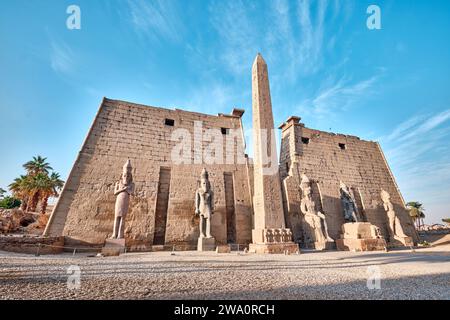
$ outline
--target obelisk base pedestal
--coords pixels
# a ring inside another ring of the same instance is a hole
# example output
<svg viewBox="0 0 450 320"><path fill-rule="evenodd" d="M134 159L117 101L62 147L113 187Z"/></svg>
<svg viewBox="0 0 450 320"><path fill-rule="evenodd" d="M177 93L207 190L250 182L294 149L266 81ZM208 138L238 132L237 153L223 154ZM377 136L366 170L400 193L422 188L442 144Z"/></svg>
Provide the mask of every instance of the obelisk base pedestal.
<svg viewBox="0 0 450 320"><path fill-rule="evenodd" d="M215 238L211 237L210 238L204 237L200 237L199 236L198 241L197 251L215 251L216 249L216 243Z"/></svg>
<svg viewBox="0 0 450 320"><path fill-rule="evenodd" d="M103 256L118 256L123 253L125 253L125 239L106 239L104 247L102 248L102 252L101 252Z"/></svg>
<svg viewBox="0 0 450 320"><path fill-rule="evenodd" d="M273 228L271 229L256 229L252 230L252 234L253 242L249 246L249 252L253 253L264 254L296 254L300 253L299 245L292 241L292 234L290 229L284 228Z"/></svg>
<svg viewBox="0 0 450 320"><path fill-rule="evenodd" d="M253 243L249 245L249 252L251 253L264 254L296 254L300 253L300 250L298 244L297 244L293 242L289 243L273 243L253 244Z"/></svg>

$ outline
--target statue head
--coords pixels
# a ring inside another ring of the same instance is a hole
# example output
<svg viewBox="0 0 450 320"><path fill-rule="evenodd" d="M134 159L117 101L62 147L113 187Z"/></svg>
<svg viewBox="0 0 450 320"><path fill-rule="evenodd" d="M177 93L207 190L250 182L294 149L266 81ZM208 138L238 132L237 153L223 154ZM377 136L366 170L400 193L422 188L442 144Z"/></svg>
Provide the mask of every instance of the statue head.
<svg viewBox="0 0 450 320"><path fill-rule="evenodd" d="M205 168L203 168L201 175L200 188L205 192L209 191L210 189L209 175Z"/></svg>
<svg viewBox="0 0 450 320"><path fill-rule="evenodd" d="M131 183L132 181L132 170L131 161L128 159L126 163L124 164L121 178L124 185L127 185Z"/></svg>
<svg viewBox="0 0 450 320"><path fill-rule="evenodd" d="M350 191L346 184L341 181L340 182L340 188L341 194L344 193L347 195L350 195Z"/></svg>
<svg viewBox="0 0 450 320"><path fill-rule="evenodd" d="M311 186L309 178L304 174L302 174L301 178L301 182L300 187L303 193L303 196L307 197L311 196Z"/></svg>
<svg viewBox="0 0 450 320"><path fill-rule="evenodd" d="M380 194L381 196L382 201L386 203L390 201L390 195L387 191L383 190L382 190Z"/></svg>

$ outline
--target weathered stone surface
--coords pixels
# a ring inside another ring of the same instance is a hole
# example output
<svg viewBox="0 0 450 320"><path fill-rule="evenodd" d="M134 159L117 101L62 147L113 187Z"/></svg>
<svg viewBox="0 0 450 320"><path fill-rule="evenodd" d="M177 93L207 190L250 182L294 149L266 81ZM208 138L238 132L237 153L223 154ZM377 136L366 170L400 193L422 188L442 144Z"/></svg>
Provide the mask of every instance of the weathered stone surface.
<svg viewBox="0 0 450 320"><path fill-rule="evenodd" d="M125 240L126 239L106 239L104 247L102 249L102 255L107 256L118 256L126 251Z"/></svg>
<svg viewBox="0 0 450 320"><path fill-rule="evenodd" d="M278 164L276 153L276 143L267 66L262 56L258 54L254 62L252 70L252 99L253 121L254 157L254 195L253 199L254 215L254 228L252 232L252 243L249 248L250 252L267 253L278 253L281 251L292 251L294 246L298 248L292 241L292 232L286 228Z"/></svg>
<svg viewBox="0 0 450 320"><path fill-rule="evenodd" d="M55 207L46 231L47 235L62 235L66 237L66 243L73 246L102 245L107 238L111 237L113 228L115 198L113 193L114 185L118 178L117 169L121 169L124 163L129 157L133 165L133 180L135 184L135 195L131 198L124 233L129 250L151 250L155 237L155 231L160 224L156 214L161 168L168 168L171 172L168 188L168 197L163 238L163 244L189 248L196 247L199 234L198 219L194 217L195 207L194 195L198 185L198 179L205 164L194 164L197 154L193 155L191 164L178 163L172 162L171 152L179 141L172 138L174 130L183 130L190 134L193 145L195 135L203 134L194 131L195 122L202 121L203 130L229 128L242 132L240 116L224 115L215 116L179 110L172 110L146 106L120 101L104 99L90 131L68 178L59 200ZM218 243L227 244L225 189L224 174L230 173L235 181L234 186L236 243L247 244L251 241L252 220L250 182L247 176L252 167L247 163L239 164L236 157L230 164L212 164L207 166L215 196L215 212L211 219L211 231ZM234 137L233 149L236 155L243 150L243 138L240 134ZM211 144L205 140L196 152L203 153ZM174 119L174 127L165 125L165 119ZM227 154L226 143L226 135L223 135L224 158Z"/></svg>
<svg viewBox="0 0 450 320"><path fill-rule="evenodd" d="M216 248L216 253L230 253L231 251L231 249L229 245L218 245Z"/></svg>
<svg viewBox="0 0 450 320"><path fill-rule="evenodd" d="M338 239L335 241L338 250L343 251L377 251L386 250L387 247L384 239Z"/></svg>
<svg viewBox="0 0 450 320"><path fill-rule="evenodd" d="M20 253L33 254L55 254L63 252L64 241L64 237L39 237L27 236L11 235L9 236L0 236L0 250Z"/></svg>
<svg viewBox="0 0 450 320"><path fill-rule="evenodd" d="M249 253L264 254L296 254L300 253L299 245L292 242L288 243L251 243L249 246Z"/></svg>
<svg viewBox="0 0 450 320"><path fill-rule="evenodd" d="M216 240L212 237L200 237L199 236L198 241L197 251L212 251L216 250Z"/></svg>
<svg viewBox="0 0 450 320"><path fill-rule="evenodd" d="M338 250L349 251L363 251L386 250L387 247L386 242L381 235L379 228L369 223L365 222L356 222L352 223L347 223L343 224L342 229L342 233L341 238L336 240L336 245Z"/></svg>
<svg viewBox="0 0 450 320"><path fill-rule="evenodd" d="M388 238L389 232L389 222L379 193L383 189L389 192L394 209L405 234L417 242L418 238L413 224L405 207L403 199L378 143L362 140L357 137L320 131L308 128L296 118L288 120L280 126L282 130L282 141L280 157L280 174L283 181L284 198L287 218L287 225L293 232L295 241L302 242L302 221L299 216L301 196L299 189L302 174L306 174L311 182L314 202L322 204L322 212L327 215L328 230L331 238L338 239L341 232L341 227L344 222L342 203L340 197L340 181L349 188L359 210L365 220L379 227L384 238Z"/></svg>
<svg viewBox="0 0 450 320"><path fill-rule="evenodd" d="M42 234L48 219L48 215L43 215L35 213L25 212L20 209L0 209L0 233L29 233L38 235Z"/></svg>

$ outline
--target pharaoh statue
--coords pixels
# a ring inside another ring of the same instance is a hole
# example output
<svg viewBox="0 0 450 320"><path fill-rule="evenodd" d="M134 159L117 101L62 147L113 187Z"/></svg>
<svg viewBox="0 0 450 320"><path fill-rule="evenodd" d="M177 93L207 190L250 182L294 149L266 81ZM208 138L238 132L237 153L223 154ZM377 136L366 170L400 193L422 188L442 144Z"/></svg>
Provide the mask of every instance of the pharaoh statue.
<svg viewBox="0 0 450 320"><path fill-rule="evenodd" d="M309 178L303 173L300 186L302 193L302 197L300 205L300 209L303 214L305 220L314 232L314 237L315 242L330 242L335 241L328 235L328 228L325 215L321 211L316 210L316 206L314 201L312 197L312 193L311 184Z"/></svg>
<svg viewBox="0 0 450 320"><path fill-rule="evenodd" d="M344 213L344 216L345 222L363 222L359 219L357 207L355 201L355 200L351 194L349 189L341 180L340 185L340 197Z"/></svg>
<svg viewBox="0 0 450 320"><path fill-rule="evenodd" d="M397 237L406 237L406 236L403 231L400 221L394 210L394 207L390 199L390 194L384 190L382 190L381 193L381 198L383 202L383 205L388 217L390 240L394 239L397 235Z"/></svg>
<svg viewBox="0 0 450 320"><path fill-rule="evenodd" d="M199 225L200 233L200 238L212 238L211 233L211 217L213 213L214 207L214 203L213 192L211 189L208 172L203 168L201 175L200 187L197 189L195 197L195 213L200 216L200 221Z"/></svg>
<svg viewBox="0 0 450 320"><path fill-rule="evenodd" d="M122 174L120 180L115 184L114 193L116 197L115 208L115 212L114 227L113 232L112 239L124 239L124 225L126 216L128 212L130 197L134 192L134 186L131 170L132 172L132 168L130 160L127 160L123 168Z"/></svg>

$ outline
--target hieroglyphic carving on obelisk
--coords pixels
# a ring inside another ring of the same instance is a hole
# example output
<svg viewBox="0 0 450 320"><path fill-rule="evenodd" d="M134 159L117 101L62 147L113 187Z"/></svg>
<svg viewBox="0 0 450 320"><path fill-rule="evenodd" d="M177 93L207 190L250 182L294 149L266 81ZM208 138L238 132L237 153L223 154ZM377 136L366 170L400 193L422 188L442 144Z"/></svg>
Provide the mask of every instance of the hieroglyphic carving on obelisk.
<svg viewBox="0 0 450 320"><path fill-rule="evenodd" d="M252 69L252 99L253 121L254 156L254 229L252 233L253 243L251 247L254 251L272 253L270 252L295 251L299 249L291 240L292 234L290 230L285 228L285 224L282 200L281 182L278 170L278 162L271 100L267 65L262 56L258 54L255 59Z"/></svg>

